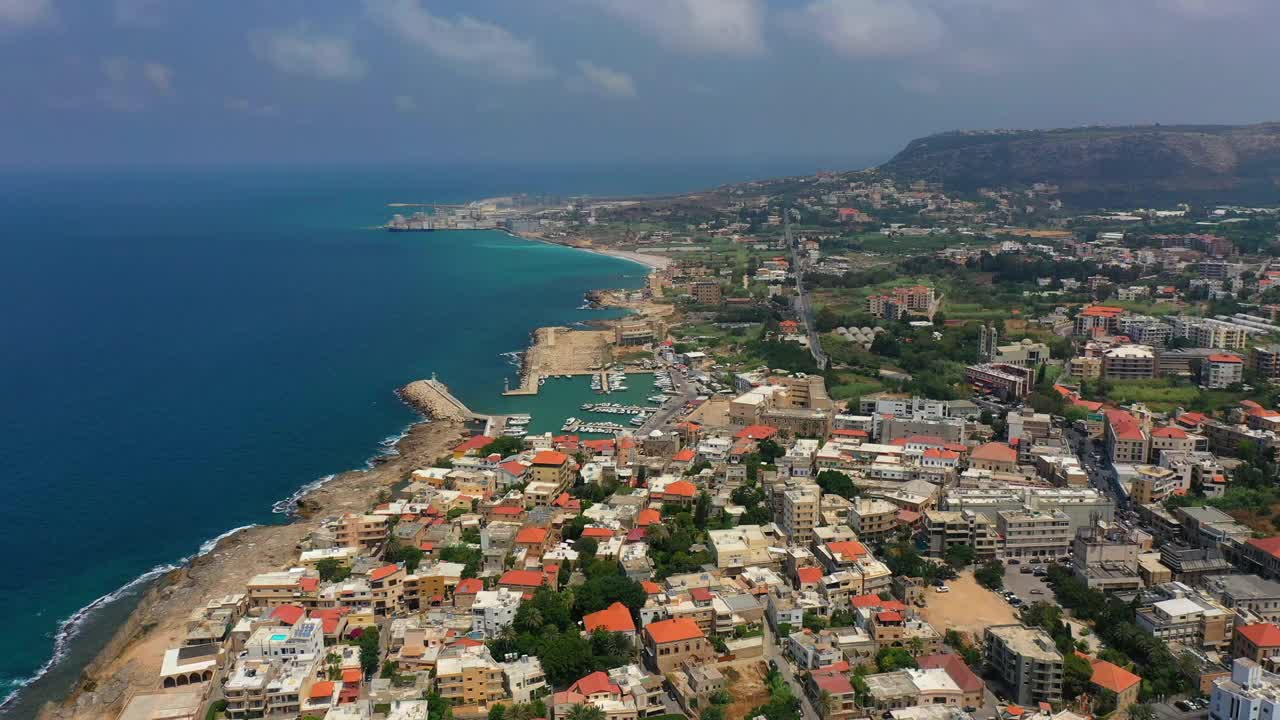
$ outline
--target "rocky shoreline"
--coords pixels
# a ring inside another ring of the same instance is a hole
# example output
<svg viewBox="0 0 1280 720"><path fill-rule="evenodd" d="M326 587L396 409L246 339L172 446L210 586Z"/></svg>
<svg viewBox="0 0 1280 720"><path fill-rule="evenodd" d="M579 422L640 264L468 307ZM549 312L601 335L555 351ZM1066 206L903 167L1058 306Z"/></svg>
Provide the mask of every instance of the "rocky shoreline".
<svg viewBox="0 0 1280 720"><path fill-rule="evenodd" d="M246 581L257 574L286 567L295 559L298 545L327 518L346 512L364 512L376 502L379 492L405 479L412 470L428 466L463 437L463 424L444 418L415 424L395 446L397 454L377 457L370 468L345 472L302 495L290 523L250 527L222 539L212 551L157 579L116 634L82 672L80 678L64 700L45 704L38 715L41 720L100 720L118 715L132 695L159 691L158 673L165 649L180 645L189 612L213 598L243 591Z"/></svg>

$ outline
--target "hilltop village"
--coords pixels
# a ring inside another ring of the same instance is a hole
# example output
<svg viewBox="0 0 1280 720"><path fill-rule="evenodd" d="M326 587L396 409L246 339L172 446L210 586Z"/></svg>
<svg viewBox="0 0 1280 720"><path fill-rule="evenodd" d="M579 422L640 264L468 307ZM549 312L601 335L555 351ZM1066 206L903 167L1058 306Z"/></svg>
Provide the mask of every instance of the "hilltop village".
<svg viewBox="0 0 1280 720"><path fill-rule="evenodd" d="M1280 249L1274 208L1190 206L1081 212L1064 207L1051 185L957 193L865 174L828 174L728 186L696 195L644 200L576 200L507 220L511 232L580 247L657 259L643 291L610 293L609 303L664 308L610 324L606 362L668 377L663 407L639 427L608 433L485 434L488 426L450 418L448 450L416 462L402 460L366 507L309 506L307 530L276 566L194 604L140 687L119 698L122 718L301 718L328 720L554 719L1065 720L1093 718L1257 720L1280 696L1280 477L1275 455L1280 443Z"/></svg>

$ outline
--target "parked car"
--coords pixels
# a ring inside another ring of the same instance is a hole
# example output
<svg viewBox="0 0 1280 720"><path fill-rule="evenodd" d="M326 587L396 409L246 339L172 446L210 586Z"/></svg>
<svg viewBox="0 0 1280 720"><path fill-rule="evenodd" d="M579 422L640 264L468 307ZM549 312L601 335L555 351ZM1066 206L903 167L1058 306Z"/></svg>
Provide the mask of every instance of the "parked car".
<svg viewBox="0 0 1280 720"><path fill-rule="evenodd" d="M1024 566L1020 568L1020 574L1030 574L1033 572L1033 568L1030 566Z"/></svg>
<svg viewBox="0 0 1280 720"><path fill-rule="evenodd" d="M1035 589L1030 590L1030 594L1035 595L1042 595L1044 594L1043 590L1037 588Z"/></svg>
<svg viewBox="0 0 1280 720"><path fill-rule="evenodd" d="M941 593L949 593L949 587L944 584L936 587L936 592Z"/></svg>
<svg viewBox="0 0 1280 720"><path fill-rule="evenodd" d="M1179 700L1174 703L1175 708L1184 712L1191 712L1193 709L1192 705L1186 700Z"/></svg>
<svg viewBox="0 0 1280 720"><path fill-rule="evenodd" d="M1020 564L1020 560L1016 559L1011 559L1007 560L1005 564L1009 566L1015 566Z"/></svg>

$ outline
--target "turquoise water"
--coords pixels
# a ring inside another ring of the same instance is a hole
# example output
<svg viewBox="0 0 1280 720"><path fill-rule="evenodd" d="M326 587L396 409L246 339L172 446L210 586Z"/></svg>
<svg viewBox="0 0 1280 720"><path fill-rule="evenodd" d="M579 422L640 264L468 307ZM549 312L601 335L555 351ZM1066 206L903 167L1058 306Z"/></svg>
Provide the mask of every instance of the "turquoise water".
<svg viewBox="0 0 1280 720"><path fill-rule="evenodd" d="M61 696L129 611L147 576L199 551L203 543L235 527L284 521L271 507L310 481L359 466L417 418L393 394L404 383L436 373L460 398L480 409L527 404L540 424L585 401L569 390L575 381L550 381L538 398L502 399L502 378L517 379L508 354L525 348L534 327L584 322L617 314L580 309L585 291L603 287L640 287L647 270L638 264L491 232L389 233L368 229L388 218L387 201L409 198L448 202L498 194L507 186L456 186L429 175L157 174L0 176L0 336L6 343L0 361L0 546L7 548L0 580L0 613L8 622L0 641L0 697L29 684L0 714L29 718L40 701ZM636 383L633 393L650 395L648 383Z"/></svg>
<svg viewBox="0 0 1280 720"><path fill-rule="evenodd" d="M535 396L503 396L477 399L473 408L496 414L528 413L532 418L527 427L530 435L548 432L561 435L565 420L571 417L590 422L611 422L619 424L634 432L637 428L629 424L633 415L604 413L583 410L581 406L586 403L597 404L604 403L655 408L659 405L647 401L648 397L659 395L661 391L653 386L653 373L629 373L625 391L602 394L592 389L590 375L577 375L566 378L548 378ZM583 437L605 437L609 435L581 432L574 432Z"/></svg>

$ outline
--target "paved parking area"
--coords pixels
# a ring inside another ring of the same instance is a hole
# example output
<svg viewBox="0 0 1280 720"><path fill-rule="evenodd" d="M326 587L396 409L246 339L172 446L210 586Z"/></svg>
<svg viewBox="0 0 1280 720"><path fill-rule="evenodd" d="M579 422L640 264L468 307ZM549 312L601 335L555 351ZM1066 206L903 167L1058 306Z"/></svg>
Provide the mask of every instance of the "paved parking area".
<svg viewBox="0 0 1280 720"><path fill-rule="evenodd" d="M1151 706L1156 716L1157 720L1205 720L1209 714L1207 709L1185 712L1174 707L1172 700L1160 703L1152 703Z"/></svg>
<svg viewBox="0 0 1280 720"><path fill-rule="evenodd" d="M1042 577L1037 577L1030 572L1024 573L1020 571L1026 567L1036 567L1025 563L1006 567L1004 580L1005 588L1017 594L1024 602L1029 603L1040 600L1053 601L1054 597L1051 590ZM1039 593L1031 592L1038 589Z"/></svg>

